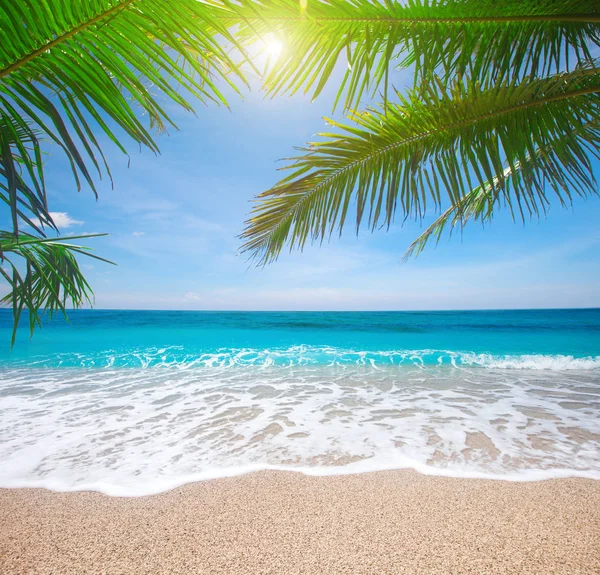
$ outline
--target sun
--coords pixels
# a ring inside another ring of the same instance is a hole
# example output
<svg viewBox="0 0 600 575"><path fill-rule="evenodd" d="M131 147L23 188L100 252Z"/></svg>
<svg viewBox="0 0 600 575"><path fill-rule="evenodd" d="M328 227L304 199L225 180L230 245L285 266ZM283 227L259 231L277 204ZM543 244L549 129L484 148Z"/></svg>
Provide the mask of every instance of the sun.
<svg viewBox="0 0 600 575"><path fill-rule="evenodd" d="M276 37L276 36L272 34L265 35L264 42L265 50L268 57L272 60L277 60L281 53L283 49L283 42Z"/></svg>

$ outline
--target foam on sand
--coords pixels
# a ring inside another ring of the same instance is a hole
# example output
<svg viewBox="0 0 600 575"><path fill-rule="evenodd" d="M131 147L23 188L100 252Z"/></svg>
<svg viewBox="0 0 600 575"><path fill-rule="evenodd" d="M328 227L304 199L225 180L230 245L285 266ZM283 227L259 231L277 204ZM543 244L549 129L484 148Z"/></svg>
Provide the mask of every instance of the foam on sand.
<svg viewBox="0 0 600 575"><path fill-rule="evenodd" d="M410 468L426 474L526 481L571 476L600 479L600 374L596 366L598 358L581 359L551 356L522 356L517 360L462 354L460 362L430 364L422 361L428 352L404 352L410 363L383 362L353 351L343 355L350 363L238 364L217 362L194 368L171 367L121 368L2 369L0 390L0 487L45 487L56 490L95 490L114 495L143 495L163 491L193 481L241 474L262 469L294 470L315 476Z"/></svg>

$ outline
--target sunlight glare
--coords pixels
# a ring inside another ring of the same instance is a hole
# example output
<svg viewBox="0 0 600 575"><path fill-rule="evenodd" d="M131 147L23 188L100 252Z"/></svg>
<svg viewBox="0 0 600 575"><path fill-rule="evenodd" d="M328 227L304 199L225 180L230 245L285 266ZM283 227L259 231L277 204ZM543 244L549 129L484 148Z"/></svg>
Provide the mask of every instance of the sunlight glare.
<svg viewBox="0 0 600 575"><path fill-rule="evenodd" d="M279 57L283 49L283 42L274 35L269 34L268 36L265 36L264 42L267 55L270 59L277 60Z"/></svg>

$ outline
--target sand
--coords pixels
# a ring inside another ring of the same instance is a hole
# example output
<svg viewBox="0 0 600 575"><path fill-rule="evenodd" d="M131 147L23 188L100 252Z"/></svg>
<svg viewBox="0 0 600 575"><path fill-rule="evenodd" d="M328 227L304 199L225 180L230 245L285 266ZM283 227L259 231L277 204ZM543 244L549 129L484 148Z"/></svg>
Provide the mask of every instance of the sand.
<svg viewBox="0 0 600 575"><path fill-rule="evenodd" d="M60 493L30 489L0 490L0 573L5 574L252 574L478 574L600 574L600 480L566 479L527 483L428 477L407 470L335 477L311 477L285 472L264 472L194 484L154 496L135 498L114 498L95 493Z"/></svg>

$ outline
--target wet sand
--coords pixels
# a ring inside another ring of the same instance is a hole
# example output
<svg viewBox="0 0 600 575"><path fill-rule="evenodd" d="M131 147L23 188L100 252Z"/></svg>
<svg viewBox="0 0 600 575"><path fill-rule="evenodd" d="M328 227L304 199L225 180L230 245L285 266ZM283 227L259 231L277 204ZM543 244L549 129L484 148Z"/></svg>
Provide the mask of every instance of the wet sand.
<svg viewBox="0 0 600 575"><path fill-rule="evenodd" d="M268 574L409 574L413 575L558 574L600 574L600 480L565 479L525 483L427 477L408 470L335 477L309 477L294 473L270 471L188 485L163 494L137 498L115 498L96 493L59 493L34 489L0 489L0 573L7 574Z"/></svg>

